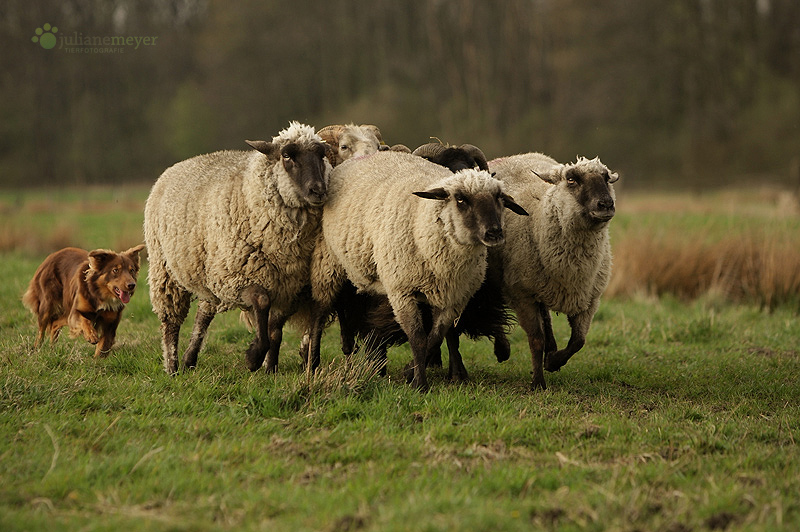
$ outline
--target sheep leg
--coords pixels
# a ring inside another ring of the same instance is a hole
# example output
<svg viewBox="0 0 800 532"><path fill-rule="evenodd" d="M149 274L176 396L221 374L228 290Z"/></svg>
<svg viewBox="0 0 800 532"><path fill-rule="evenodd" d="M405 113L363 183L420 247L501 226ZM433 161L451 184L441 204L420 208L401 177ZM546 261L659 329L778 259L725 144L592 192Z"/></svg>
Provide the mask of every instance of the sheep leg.
<svg viewBox="0 0 800 532"><path fill-rule="evenodd" d="M354 351L355 347L356 328L348 311L354 303L353 302L356 292L356 288L349 282L343 283L343 285L334 305L340 326L340 336L342 352L348 356Z"/></svg>
<svg viewBox="0 0 800 532"><path fill-rule="evenodd" d="M329 306L315 300L312 305L309 334L310 340L307 352L303 356L307 370L309 366L312 371L318 367L320 362L320 350L321 338L325 324L326 317L330 311Z"/></svg>
<svg viewBox="0 0 800 532"><path fill-rule="evenodd" d="M178 357L177 353L178 349L179 333L182 322L162 322L161 328L162 336L162 347L164 359L164 363L165 371L172 376L178 373Z"/></svg>
<svg viewBox="0 0 800 532"><path fill-rule="evenodd" d="M552 353L558 349L556 340L553 332L551 316L549 310L545 305L540 303L539 305L542 318L543 329L545 338L544 343L545 353Z"/></svg>
<svg viewBox="0 0 800 532"><path fill-rule="evenodd" d="M214 305L206 301L202 300L198 302L198 309L196 315L190 342L184 353L183 364L185 369L194 369L197 364L198 354L203 344L208 328L216 313L216 309Z"/></svg>
<svg viewBox="0 0 800 532"><path fill-rule="evenodd" d="M571 357L585 345L585 340L594 314L597 308L596 304L586 311L573 315L569 316L568 319L571 329L571 334L566 348L547 355L545 363L545 367L549 372L557 371L566 364Z"/></svg>
<svg viewBox="0 0 800 532"><path fill-rule="evenodd" d="M255 319L255 336L247 350L246 355L246 364L248 369L252 372L256 371L262 366L268 350L270 346L269 335L269 322L270 306L271 302L268 293L262 288L253 286L246 290L242 294L242 301L252 308L252 314Z"/></svg>
<svg viewBox="0 0 800 532"><path fill-rule="evenodd" d="M170 312L165 316L161 317L162 347L165 371L172 376L178 373L178 354L179 334L181 326L187 315L190 303L190 295L187 291L180 294L180 299L174 300L177 304L177 312Z"/></svg>
<svg viewBox="0 0 800 532"><path fill-rule="evenodd" d="M426 363L427 367L443 367L443 363L440 344L428 348L429 349ZM433 325L433 310L428 304L421 304L421 314L423 322L423 326L429 335Z"/></svg>
<svg viewBox="0 0 800 532"><path fill-rule="evenodd" d="M521 326L526 333L531 353L532 365L532 389L546 389L546 385L543 370L544 344L544 334L542 320L542 316L539 306L535 303L531 301L525 301L515 306L518 320Z"/></svg>
<svg viewBox="0 0 800 532"><path fill-rule="evenodd" d="M459 347L460 346L459 333L453 326L447 332L445 336L449 354L449 359L448 378L455 382L465 382L469 380L468 374L463 362Z"/></svg>
<svg viewBox="0 0 800 532"><path fill-rule="evenodd" d="M171 375L178 374L178 354L179 334L181 326L188 314L191 302L191 294L176 283L167 272L158 247L154 246L150 250L148 281L150 292L152 308L161 321L162 345L164 367L166 372Z"/></svg>
<svg viewBox="0 0 800 532"><path fill-rule="evenodd" d="M429 349L429 339L430 335L426 334L419 309L416 302L413 298L391 297L389 299L398 322L408 338L414 359L406 369L406 376L412 386L420 391L427 391L429 387L426 375L426 366ZM441 342L441 334L438 341Z"/></svg>
<svg viewBox="0 0 800 532"><path fill-rule="evenodd" d="M288 317L280 313L272 312L269 315L268 329L269 337L269 346L267 354L266 371L269 373L277 370L279 351L282 340L282 333L283 327Z"/></svg>
<svg viewBox="0 0 800 532"><path fill-rule="evenodd" d="M494 341L494 353L498 362L501 363L509 359L511 350L509 341L505 333L501 332L496 335Z"/></svg>

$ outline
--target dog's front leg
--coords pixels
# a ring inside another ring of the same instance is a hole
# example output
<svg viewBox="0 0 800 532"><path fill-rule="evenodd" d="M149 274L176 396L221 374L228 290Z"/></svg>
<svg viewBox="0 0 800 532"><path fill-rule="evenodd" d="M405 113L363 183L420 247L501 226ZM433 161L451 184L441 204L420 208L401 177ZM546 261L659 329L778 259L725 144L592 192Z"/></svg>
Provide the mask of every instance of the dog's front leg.
<svg viewBox="0 0 800 532"><path fill-rule="evenodd" d="M82 334L87 341L92 344L97 344L99 340L98 334L92 322L83 314L75 310L73 310L70 314L68 322L72 336L77 336Z"/></svg>
<svg viewBox="0 0 800 532"><path fill-rule="evenodd" d="M115 342L115 338L117 329L121 316L118 314L109 321L107 321L98 317L97 322L97 327L101 334L100 340L96 345L96 349L94 355L95 359L107 357Z"/></svg>

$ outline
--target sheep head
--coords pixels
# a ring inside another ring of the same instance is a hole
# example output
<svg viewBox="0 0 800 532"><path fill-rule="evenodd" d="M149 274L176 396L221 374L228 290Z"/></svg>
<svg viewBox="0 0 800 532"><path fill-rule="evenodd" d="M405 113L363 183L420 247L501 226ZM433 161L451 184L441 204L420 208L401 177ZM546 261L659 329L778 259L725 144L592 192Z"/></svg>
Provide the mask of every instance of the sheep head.
<svg viewBox="0 0 800 532"><path fill-rule="evenodd" d="M462 245L476 245L495 246L504 243L502 216L504 207L520 215L529 215L526 211L514 201L512 197L503 192L502 183L494 178L487 172L471 169L461 171L439 182L436 186L425 191L412 192L418 197L435 200L442 202L439 218L444 222L446 232L457 242Z"/></svg>
<svg viewBox="0 0 800 532"><path fill-rule="evenodd" d="M358 126L350 124L348 125L333 125L323 128L318 132L320 136L331 148L329 159L331 165L335 166L350 158L370 155L380 150L382 142L381 134L377 126L366 124Z"/></svg>
<svg viewBox="0 0 800 532"><path fill-rule="evenodd" d="M325 159L330 148L319 136L314 133L313 128L292 121L289 128L280 132L271 142L263 141L246 141L250 146L267 156L271 160L277 158L289 181L279 176L278 181L278 188L285 201L295 208L304 204L314 207L320 206L327 200L327 187L331 167Z"/></svg>
<svg viewBox="0 0 800 532"><path fill-rule="evenodd" d="M448 168L454 172L465 169L476 168L481 170L488 171L488 166L486 158L483 152L476 146L469 144L463 144L460 146L449 146L439 143L430 143L419 146L412 154L422 157L435 163Z"/></svg>
<svg viewBox="0 0 800 532"><path fill-rule="evenodd" d="M563 187L574 200L583 218L589 227L598 227L603 226L612 219L615 213L615 193L612 184L619 179L618 174L610 171L597 157L591 160L579 156L574 164L559 165L546 172L533 172L541 179L556 186Z"/></svg>

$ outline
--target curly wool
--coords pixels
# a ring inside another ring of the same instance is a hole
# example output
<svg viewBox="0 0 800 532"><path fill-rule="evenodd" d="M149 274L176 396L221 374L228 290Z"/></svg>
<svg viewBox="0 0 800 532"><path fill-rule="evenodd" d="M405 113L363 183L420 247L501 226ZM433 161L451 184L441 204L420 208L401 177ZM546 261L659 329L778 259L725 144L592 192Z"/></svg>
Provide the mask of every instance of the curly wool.
<svg viewBox="0 0 800 532"><path fill-rule="evenodd" d="M320 226L321 208L311 208L303 205L279 159L271 159L259 152L222 151L192 158L168 168L154 185L146 204L144 229L150 257L149 283L153 309L162 321L179 319L188 306L186 291L211 305L219 312L238 307L246 308L241 292L254 285L264 288L270 295L273 310L288 312L295 298L309 279L309 261ZM292 142L322 142L311 127L293 123L272 140L282 145Z"/></svg>
<svg viewBox="0 0 800 532"><path fill-rule="evenodd" d="M411 193L441 187L452 193L460 191L464 194L500 190L502 184L484 172L467 170L454 175L448 169L412 155L399 152L380 152L366 158L344 162L333 171L330 183L330 200L326 205L323 220L324 241L338 265L315 265L322 278L343 269L359 291L371 293L400 294L404 297L421 297L433 307L455 309L459 314L484 279L487 249L484 245L465 244L467 237L461 234L463 230L446 214L447 202L418 198ZM316 274L312 271L312 288L327 285L327 278L315 279ZM314 298L332 299L333 294L316 294Z"/></svg>
<svg viewBox="0 0 800 532"><path fill-rule="evenodd" d="M510 217L506 224L507 241L502 250L506 291L510 294L526 294L541 302L551 310L573 315L595 306L610 280L612 258L607 224L599 230L588 228L573 197L565 193L562 187L548 183L538 178L534 173L565 172L570 168L577 168L582 171L599 173L609 170L596 158L591 160L581 157L573 164L564 165L543 154L531 152L490 161L490 169L506 184L507 190L523 208L529 212L530 218Z"/></svg>

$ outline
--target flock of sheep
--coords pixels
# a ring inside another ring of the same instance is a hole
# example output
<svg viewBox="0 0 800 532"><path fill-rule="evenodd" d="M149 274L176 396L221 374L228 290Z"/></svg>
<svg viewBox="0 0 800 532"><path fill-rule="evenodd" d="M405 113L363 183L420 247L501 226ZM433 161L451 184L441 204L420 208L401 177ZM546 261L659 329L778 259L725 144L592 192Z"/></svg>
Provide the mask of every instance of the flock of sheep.
<svg viewBox="0 0 800 532"><path fill-rule="evenodd" d="M510 358L507 336L512 310L527 336L533 360L533 388L546 388L543 370L556 371L581 348L610 276L611 258L607 224L615 213L614 174L596 158L563 164L536 152L489 160L473 145L426 144L413 151L401 145L386 147L376 126L330 126L316 132L313 127L293 122L270 141L247 141L255 151L223 151L195 157L168 168L153 186L145 208L144 234L149 254L149 284L152 307L160 320L165 371L178 373L178 333L194 297L199 301L192 336L183 355L183 367L193 368L214 314L238 307L256 332L245 356L249 370L276 370L283 327L289 318L305 332L300 353L312 370L319 365L321 334L334 315L339 320L343 353L350 354L358 341L375 356L385 358L388 346L408 341L414 358L406 368L406 376L415 388L427 390L426 366L441 365L440 345L445 338L449 353L449 376L456 381L469 379L459 351L459 335L491 337L498 362ZM572 334L565 349L558 350L550 322L550 310L567 314Z"/></svg>

